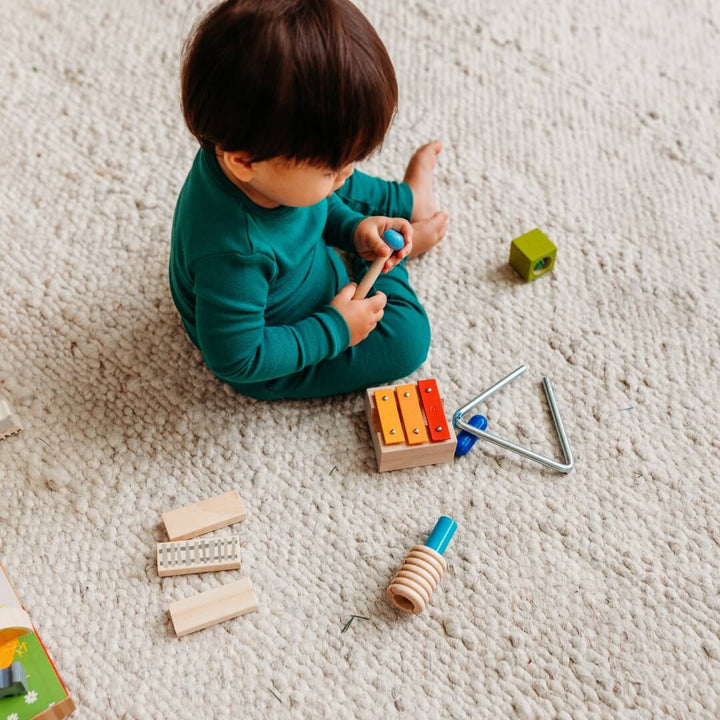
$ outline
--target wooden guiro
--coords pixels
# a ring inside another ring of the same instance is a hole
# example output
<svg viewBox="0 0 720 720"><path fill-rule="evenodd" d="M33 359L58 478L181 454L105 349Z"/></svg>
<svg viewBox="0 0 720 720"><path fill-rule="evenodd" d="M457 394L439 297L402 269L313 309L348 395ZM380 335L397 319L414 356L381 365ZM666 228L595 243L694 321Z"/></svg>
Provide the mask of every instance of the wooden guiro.
<svg viewBox="0 0 720 720"><path fill-rule="evenodd" d="M457 524L451 517L441 516L424 545L413 546L408 554L404 563L393 579L386 592L387 600L397 609L407 613L419 614L424 610L447 567L443 554L456 530Z"/></svg>

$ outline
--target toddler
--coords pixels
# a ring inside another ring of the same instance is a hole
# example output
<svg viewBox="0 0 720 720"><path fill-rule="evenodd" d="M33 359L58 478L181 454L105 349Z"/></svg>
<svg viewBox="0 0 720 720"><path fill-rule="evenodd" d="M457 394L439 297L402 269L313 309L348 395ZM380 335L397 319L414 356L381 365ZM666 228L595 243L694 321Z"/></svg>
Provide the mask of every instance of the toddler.
<svg viewBox="0 0 720 720"><path fill-rule="evenodd" d="M186 331L213 373L241 393L259 399L320 397L362 389L408 375L425 360L431 339L427 315L410 286L404 260L429 249L444 236L448 215L438 210L431 184L440 142L424 145L412 156L402 183L380 180L353 169L382 143L397 107L397 83L387 51L369 22L349 0L227 0L210 11L200 22L186 45L182 73L182 104L186 124L201 146L178 198L173 221L169 272L171 292ZM355 286L334 248L348 252L356 279L378 255L388 258L371 297L354 301ZM381 236L387 228L403 234L405 246L393 255Z"/></svg>

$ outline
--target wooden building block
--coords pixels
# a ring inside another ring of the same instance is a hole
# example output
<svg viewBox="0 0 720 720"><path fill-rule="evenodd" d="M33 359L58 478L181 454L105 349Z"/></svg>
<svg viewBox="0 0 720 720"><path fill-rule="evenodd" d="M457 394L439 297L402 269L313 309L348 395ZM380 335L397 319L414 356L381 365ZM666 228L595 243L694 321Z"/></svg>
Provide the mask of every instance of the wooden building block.
<svg viewBox="0 0 720 720"><path fill-rule="evenodd" d="M238 535L220 538L203 538L177 542L157 543L157 557L158 573L160 577L215 571L239 569L241 565L240 548Z"/></svg>
<svg viewBox="0 0 720 720"><path fill-rule="evenodd" d="M173 603L169 609L171 619L178 638L211 626L256 610L258 605L257 598L249 578L245 577L237 581Z"/></svg>
<svg viewBox="0 0 720 720"><path fill-rule="evenodd" d="M404 443L405 439L395 398L394 388L382 388L374 391L374 397L376 405L384 443L388 445Z"/></svg>
<svg viewBox="0 0 720 720"><path fill-rule="evenodd" d="M398 385L396 389L397 402L400 410L408 445L417 445L428 442L428 434L424 423L416 386L414 384Z"/></svg>
<svg viewBox="0 0 720 720"><path fill-rule="evenodd" d="M22 430L22 426L18 417L13 412L8 402L0 397L0 440L10 437L17 434Z"/></svg>
<svg viewBox="0 0 720 720"><path fill-rule="evenodd" d="M522 276L525 281L530 282L551 271L554 266L558 247L539 229L537 228L511 241L509 264Z"/></svg>
<svg viewBox="0 0 720 720"><path fill-rule="evenodd" d="M246 513L237 491L230 491L218 496L197 502L162 514L162 518L166 528L168 536L171 541L186 540L245 519Z"/></svg>
<svg viewBox="0 0 720 720"><path fill-rule="evenodd" d="M365 400L365 408L379 471L381 472L453 461L455 449L457 443L454 428L443 418L443 429L448 439L415 445L411 445L406 442L389 445L384 442L379 414L377 409L376 394L377 388L366 389ZM427 419L423 413L423 426L429 431ZM379 388L386 393L394 388ZM436 428L440 421L436 418ZM435 397L440 397L436 392Z"/></svg>

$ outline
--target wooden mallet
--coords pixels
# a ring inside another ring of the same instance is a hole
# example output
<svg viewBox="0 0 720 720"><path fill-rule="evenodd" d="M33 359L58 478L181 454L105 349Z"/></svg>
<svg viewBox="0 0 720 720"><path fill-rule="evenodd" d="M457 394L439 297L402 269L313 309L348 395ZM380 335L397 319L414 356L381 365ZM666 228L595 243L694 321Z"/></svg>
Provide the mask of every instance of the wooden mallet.
<svg viewBox="0 0 720 720"><path fill-rule="evenodd" d="M364 299L381 273L387 259L387 257L377 257L371 265L357 287L353 300L359 300ZM405 244L405 240L402 234L392 229L387 229L382 236L383 241L395 252L403 248Z"/></svg>

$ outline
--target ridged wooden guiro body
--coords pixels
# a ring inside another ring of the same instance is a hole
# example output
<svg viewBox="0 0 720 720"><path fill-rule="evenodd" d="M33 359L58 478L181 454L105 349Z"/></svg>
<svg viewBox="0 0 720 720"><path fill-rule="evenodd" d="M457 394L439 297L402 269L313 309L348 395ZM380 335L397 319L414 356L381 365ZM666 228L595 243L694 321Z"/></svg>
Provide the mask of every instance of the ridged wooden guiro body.
<svg viewBox="0 0 720 720"><path fill-rule="evenodd" d="M445 559L437 552L431 548L424 545L416 545L411 548L402 567L395 576L386 592L388 601L399 610L415 614L419 614L424 610L447 567Z"/></svg>

